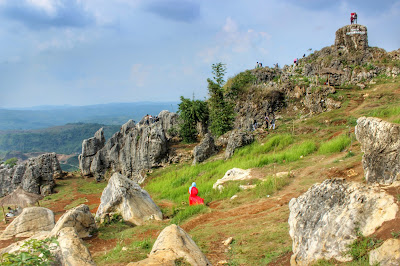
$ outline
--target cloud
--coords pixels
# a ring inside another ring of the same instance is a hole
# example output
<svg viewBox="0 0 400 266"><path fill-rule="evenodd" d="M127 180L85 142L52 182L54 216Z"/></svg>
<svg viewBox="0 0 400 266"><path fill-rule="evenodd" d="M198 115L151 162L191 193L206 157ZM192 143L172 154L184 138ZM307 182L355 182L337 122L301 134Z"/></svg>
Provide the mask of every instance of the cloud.
<svg viewBox="0 0 400 266"><path fill-rule="evenodd" d="M190 1L184 0L154 0L156 1L147 2L144 7L144 10L157 15L163 18L176 21L189 23L197 20L200 16L200 7L198 3Z"/></svg>
<svg viewBox="0 0 400 266"><path fill-rule="evenodd" d="M150 75L152 69L153 68L149 66L145 66L141 64L134 64L131 69L131 78L136 86L139 87L143 87L148 84L146 84Z"/></svg>
<svg viewBox="0 0 400 266"><path fill-rule="evenodd" d="M33 29L41 29L51 27L84 27L93 23L94 18L84 7L81 1L77 0L74 0L66 2L57 0L23 0L19 1L11 0L5 0L0 3L0 14L4 15L6 18L18 21L22 23L26 26Z"/></svg>

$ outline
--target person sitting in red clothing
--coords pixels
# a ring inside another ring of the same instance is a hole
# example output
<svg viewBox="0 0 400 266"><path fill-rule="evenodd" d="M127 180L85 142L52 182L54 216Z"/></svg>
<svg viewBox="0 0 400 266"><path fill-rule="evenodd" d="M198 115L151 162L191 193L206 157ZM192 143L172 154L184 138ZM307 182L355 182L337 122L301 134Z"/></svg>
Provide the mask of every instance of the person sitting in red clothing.
<svg viewBox="0 0 400 266"><path fill-rule="evenodd" d="M193 182L191 188L190 186L188 193L189 191L190 196L189 197L189 204L192 205L204 204L204 199L198 196L197 197L198 191L197 187L196 189L196 184L197 183Z"/></svg>

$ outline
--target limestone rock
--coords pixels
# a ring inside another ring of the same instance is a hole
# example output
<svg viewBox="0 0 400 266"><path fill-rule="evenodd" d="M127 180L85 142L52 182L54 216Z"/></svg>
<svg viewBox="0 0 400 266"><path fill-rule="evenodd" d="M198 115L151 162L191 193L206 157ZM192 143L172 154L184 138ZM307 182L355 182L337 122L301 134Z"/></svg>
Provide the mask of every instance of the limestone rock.
<svg viewBox="0 0 400 266"><path fill-rule="evenodd" d="M97 152L103 148L105 144L105 140L103 128L101 128L95 133L94 137L87 139L84 140L82 144L82 152L80 156L79 154L79 167L84 175L89 175L90 173L90 167L94 159Z"/></svg>
<svg viewBox="0 0 400 266"><path fill-rule="evenodd" d="M80 238L88 237L97 227L96 226L94 218L90 211L88 206L84 204L76 207L67 211L67 212L62 215L51 232L52 235L56 235L61 230L66 227L73 227L76 231Z"/></svg>
<svg viewBox="0 0 400 266"><path fill-rule="evenodd" d="M116 172L110 179L108 185L104 190L101 197L101 203L96 214L96 218L103 219L110 213L117 213L121 214L123 219L126 221L139 225L143 224L147 220L153 219L162 220L162 214L159 208L153 201L148 193L135 182Z"/></svg>
<svg viewBox="0 0 400 266"><path fill-rule="evenodd" d="M96 265L94 262L88 249L78 235L74 227L66 227L57 232L57 238L59 245L61 256L61 265L76 265L83 266Z"/></svg>
<svg viewBox="0 0 400 266"><path fill-rule="evenodd" d="M357 121L357 125L355 129L355 133L358 140L361 144L361 149L364 153L362 161L366 180L369 182L377 182L381 184L391 184L400 177L400 125L387 122L377 118L372 118L360 117Z"/></svg>
<svg viewBox="0 0 400 266"><path fill-rule="evenodd" d="M26 163L17 165L12 168L6 168L0 169L0 198L14 191L18 186L22 186L23 189L29 192L39 194L43 193L43 194L51 192L55 185L54 176L62 173L60 165L55 153L47 153L34 158L30 158Z"/></svg>
<svg viewBox="0 0 400 266"><path fill-rule="evenodd" d="M223 184L230 181L236 181L253 179L252 175L251 174L251 169L245 170L238 168L234 168L229 170L225 173L225 174L223 178L217 180L216 183L213 184L213 189L217 189L222 190L223 188Z"/></svg>
<svg viewBox="0 0 400 266"><path fill-rule="evenodd" d="M321 87L323 88L310 86L306 90L306 94L303 100L302 101L306 108L310 109L310 113L320 113L322 112L329 107L330 108L335 107L334 101L332 100L331 99L328 103L327 100L327 96L336 92L336 90L332 87Z"/></svg>
<svg viewBox="0 0 400 266"><path fill-rule="evenodd" d="M162 111L159 115L159 119L148 124L144 122L144 119L135 125L132 119L122 126L120 131L116 133L105 143L103 148L100 144L96 149L84 148L91 146L87 144L88 140L83 141L82 153L79 157L80 169L83 175L93 175L98 178L102 178L107 170L111 169L112 172L119 172L128 177L140 183L144 181L144 176L142 172L155 167L159 167L163 162L168 160L168 142L172 129L177 127L178 115L167 111ZM97 142L102 143L102 141Z"/></svg>
<svg viewBox="0 0 400 266"><path fill-rule="evenodd" d="M54 228L55 222L54 215L52 211L46 208L40 207L29 207L23 209L22 213L19 215L9 224L0 237L1 240L9 239L13 237L29 237L39 232L44 231L50 231Z"/></svg>
<svg viewBox="0 0 400 266"><path fill-rule="evenodd" d="M230 135L228 141L227 147L225 153L225 159L227 159L233 156L234 152L236 149L252 143L254 140L254 135L247 131L243 131L233 130Z"/></svg>
<svg viewBox="0 0 400 266"><path fill-rule="evenodd" d="M176 265L175 261L179 259L183 260L192 265L206 266L211 264L201 251L194 241L191 238L183 229L176 225L172 224L164 229L160 234L155 242L151 251L148 258L144 260L134 263L127 264L130 266L147 265Z"/></svg>
<svg viewBox="0 0 400 266"><path fill-rule="evenodd" d="M215 145L214 139L211 134L212 133L207 133L203 139L202 139L201 143L194 148L193 154L194 158L193 163L194 164L202 162L218 152L218 148Z"/></svg>
<svg viewBox="0 0 400 266"><path fill-rule="evenodd" d="M322 183L313 185L307 192L297 198L293 198L289 204L290 213L288 222L290 227L289 233L293 241L293 254L291 260L291 265L309 265L320 259L335 259L342 262L351 260L351 257L344 255L348 247L357 237L356 228L365 236L371 235L380 226L386 221L394 219L398 210L398 206L393 196L389 195L377 186L366 186L362 184L346 182L343 178L326 180Z"/></svg>
<svg viewBox="0 0 400 266"><path fill-rule="evenodd" d="M378 248L370 252L369 259L370 265L394 266L400 265L400 240L398 239L388 239Z"/></svg>
<svg viewBox="0 0 400 266"><path fill-rule="evenodd" d="M344 49L350 52L359 51L365 51L368 47L368 38L367 29L365 26L357 24L351 24L353 25L348 25L341 28L336 31L335 46L339 49Z"/></svg>

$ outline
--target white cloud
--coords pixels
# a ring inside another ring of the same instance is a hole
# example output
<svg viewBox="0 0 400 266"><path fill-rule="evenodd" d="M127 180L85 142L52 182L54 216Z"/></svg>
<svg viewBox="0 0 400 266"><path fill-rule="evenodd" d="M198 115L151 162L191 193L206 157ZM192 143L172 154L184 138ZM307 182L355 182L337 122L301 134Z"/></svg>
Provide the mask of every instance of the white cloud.
<svg viewBox="0 0 400 266"><path fill-rule="evenodd" d="M52 15L54 16L57 12L57 5L58 7L61 3L59 1L51 0L26 0L26 3L39 9L41 9L45 11L48 15Z"/></svg>
<svg viewBox="0 0 400 266"><path fill-rule="evenodd" d="M227 17L226 21L222 29L224 29L222 30L229 33L230 32L232 33L237 32L238 28L238 27L236 23L231 17Z"/></svg>
<svg viewBox="0 0 400 266"><path fill-rule="evenodd" d="M131 69L131 78L136 86L139 87L143 87L148 84L146 84L150 75L152 68L151 66L147 66L140 64L134 64Z"/></svg>

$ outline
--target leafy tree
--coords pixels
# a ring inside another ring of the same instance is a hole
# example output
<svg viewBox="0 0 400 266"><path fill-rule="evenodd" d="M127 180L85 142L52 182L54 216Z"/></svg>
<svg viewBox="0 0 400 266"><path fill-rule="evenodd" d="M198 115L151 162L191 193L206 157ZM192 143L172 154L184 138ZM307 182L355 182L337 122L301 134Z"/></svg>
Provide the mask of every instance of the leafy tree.
<svg viewBox="0 0 400 266"><path fill-rule="evenodd" d="M210 115L210 130L214 135L219 136L223 134L232 129L234 118L234 107L233 103L228 100L225 96L223 86L225 82L224 77L226 70L225 64L220 62L212 65L212 74L214 75L213 79L207 79L210 98L209 97L208 103Z"/></svg>
<svg viewBox="0 0 400 266"><path fill-rule="evenodd" d="M185 98L181 95L181 102L178 106L178 112L180 115L181 120L182 118L182 123L180 124L179 133L183 139L184 142L191 143L197 141L197 123L200 122L205 124L208 119L208 110L207 105L204 101L198 100L192 100Z"/></svg>
<svg viewBox="0 0 400 266"><path fill-rule="evenodd" d="M17 163L18 162L18 158L12 157L14 158L10 158L3 163L10 166L10 167L14 167Z"/></svg>

